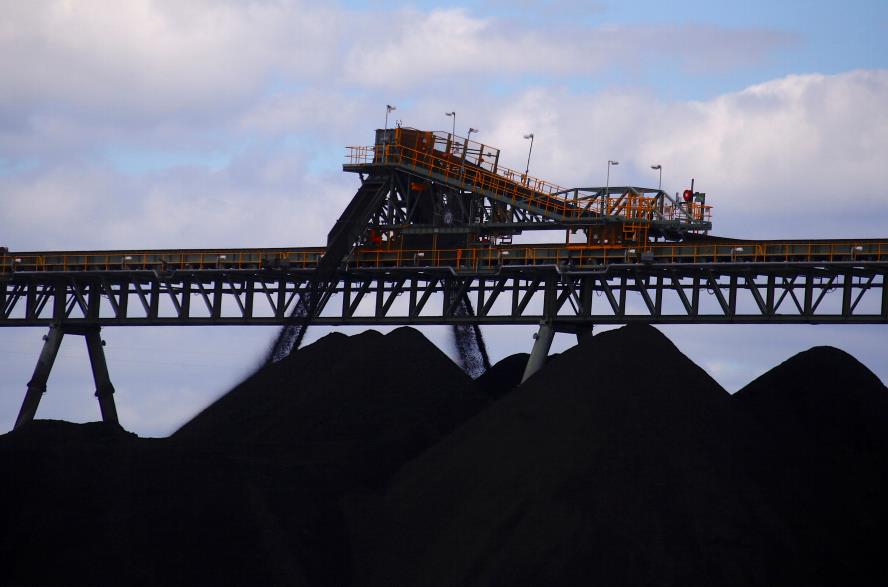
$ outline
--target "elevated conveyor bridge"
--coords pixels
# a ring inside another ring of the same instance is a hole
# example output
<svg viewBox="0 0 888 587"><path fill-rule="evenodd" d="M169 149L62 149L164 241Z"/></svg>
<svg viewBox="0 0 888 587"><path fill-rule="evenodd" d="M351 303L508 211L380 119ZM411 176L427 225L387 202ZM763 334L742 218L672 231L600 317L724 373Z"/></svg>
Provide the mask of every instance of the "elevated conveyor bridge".
<svg viewBox="0 0 888 587"><path fill-rule="evenodd" d="M556 330L587 336L594 325L639 322L655 324L719 323L724 324L888 324L888 239L744 241L711 236L711 209L704 194L690 191L676 199L662 191L635 187L563 188L502 167L497 149L450 135L400 128L377 131L374 146L349 148L344 170L360 175L361 187L331 230L325 247L175 250L59 251L0 251L0 327L42 326L51 329L15 426L32 420L64 334L85 336L104 419L117 421L98 330L106 326L147 326L292 325L295 319L321 325L539 324L540 328L526 376L541 363ZM555 232L561 242L517 245L512 238L526 231Z"/></svg>

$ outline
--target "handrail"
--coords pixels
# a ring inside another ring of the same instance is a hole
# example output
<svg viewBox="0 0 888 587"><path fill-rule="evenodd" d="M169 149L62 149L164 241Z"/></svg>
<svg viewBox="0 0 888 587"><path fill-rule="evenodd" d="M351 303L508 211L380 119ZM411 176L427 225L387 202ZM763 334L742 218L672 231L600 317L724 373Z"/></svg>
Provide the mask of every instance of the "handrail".
<svg viewBox="0 0 888 587"><path fill-rule="evenodd" d="M474 270L513 265L527 266L545 264L566 265L572 267L596 266L616 262L641 262L643 253L652 253L651 262L686 264L731 262L780 263L797 262L840 262L855 261L888 262L888 241L833 242L827 241L785 242L757 242L729 243L667 243L655 244L645 249L634 245L512 245L504 247L443 249L359 249L348 265L352 268L402 267L451 267Z"/></svg>
<svg viewBox="0 0 888 587"><path fill-rule="evenodd" d="M21 253L11 252L0 256L0 272L6 273L24 270L35 271L95 271L152 269L175 270L186 270L250 269L277 266L304 268L314 268L325 252L324 248L304 249L270 249L168 250L122 251L59 252Z"/></svg>
<svg viewBox="0 0 888 587"><path fill-rule="evenodd" d="M569 197L564 188L553 183L498 165L498 155L495 164L484 157L485 146L471 141L458 142L448 133L430 133L434 138L434 143L429 149L421 150L401 142L402 129L395 129L394 141L370 146L347 146L346 158L349 165L399 165L414 170L434 173L465 188L479 189L510 200L513 204L520 202L528 206L569 219L600 215L601 199L605 199L604 211L608 215L631 217L637 221L650 224L660 217L664 220L687 223L689 218L697 222L711 222L711 206L693 202L681 203L675 206L664 206L662 213L658 214L656 208L657 197L635 195L625 199L624 194L601 196L595 206L581 205L579 200Z"/></svg>
<svg viewBox="0 0 888 587"><path fill-rule="evenodd" d="M580 267L615 262L640 262L642 253L649 253L654 263L750 262L816 262L861 261L888 262L888 240L817 241L771 241L654 243L644 249L632 244L593 245L581 244L559 245L508 245L446 249L399 249L393 242L390 246L358 248L346 261L349 268L406 267L426 266L475 269L514 265L560 264ZM181 270L215 271L224 270L259 270L280 268L315 269L324 253L324 248L299 249L245 249L64 252L11 252L0 254L0 275L21 272L66 272L87 273L97 271Z"/></svg>

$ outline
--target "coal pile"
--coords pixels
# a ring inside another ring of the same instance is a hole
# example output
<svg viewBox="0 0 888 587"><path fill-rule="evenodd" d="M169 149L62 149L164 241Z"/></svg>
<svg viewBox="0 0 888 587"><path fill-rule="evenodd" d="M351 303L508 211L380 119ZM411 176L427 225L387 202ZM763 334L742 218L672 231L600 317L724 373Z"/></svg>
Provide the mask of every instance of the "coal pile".
<svg viewBox="0 0 888 587"><path fill-rule="evenodd" d="M262 367L167 439L143 439L108 425L39 421L0 437L0 562L0 585L562 585L846 585L886 583L882 554L888 546L888 511L880 494L888 479L888 389L862 365L838 349L818 347L789 359L731 396L652 327L632 326L600 334L550 360L534 377L519 386L527 355L509 356L474 381L416 330L404 328L389 333L333 334Z"/></svg>
<svg viewBox="0 0 888 587"><path fill-rule="evenodd" d="M306 474L293 468L264 466L213 455L188 453L166 440L141 439L101 423L79 424L36 420L28 426L0 437L0 465L4 471L3 498L0 502L0 561L0 584L9 585L279 585L346 584L341 563L348 560L338 505L321 492L306 486Z"/></svg>
<svg viewBox="0 0 888 587"><path fill-rule="evenodd" d="M820 585L888 584L888 570L884 563L888 506L883 491L888 485L888 391L875 375L850 355L832 347L816 347L797 355L753 381L734 396L735 409L741 420L743 434L739 441L749 469L786 526L786 531L797 544L796 557L811 570Z"/></svg>
<svg viewBox="0 0 888 587"><path fill-rule="evenodd" d="M332 482L349 485L359 482L379 483L402 464L417 455L487 404L486 398L477 391L471 379L443 353L414 328L399 328L385 335L372 331L349 337L335 332L275 363L265 366L193 419L172 436L175 440L207 447L220 446L262 457L314 465L331 475Z"/></svg>
<svg viewBox="0 0 888 587"><path fill-rule="evenodd" d="M504 358L491 367L475 380L476 384L490 397L496 399L516 389L521 383L529 357L528 353L517 353ZM558 353L547 356L547 363L558 357Z"/></svg>
<svg viewBox="0 0 888 587"><path fill-rule="evenodd" d="M404 469L367 518L355 517L360 585L573 585L594 583L612 585L727 585L780 584L779 554L788 548L768 521L770 514L745 476L732 466L730 395L652 327L632 326L602 334L562 354L517 390L500 400Z"/></svg>
<svg viewBox="0 0 888 587"><path fill-rule="evenodd" d="M393 471L488 403L461 369L417 331L404 328L385 335L370 331L351 338L335 333L259 370L168 439L141 439L99 423L85 425L40 421L0 437L0 466L8 474L0 517L4 531L0 560L7 561L0 572L0 585L347 585L351 583L351 553L341 502L342 494L382 483Z"/></svg>
<svg viewBox="0 0 888 587"><path fill-rule="evenodd" d="M528 353L517 353L504 358L489 368L479 377L475 380L477 385L491 398L499 398L515 389L519 386L529 357Z"/></svg>

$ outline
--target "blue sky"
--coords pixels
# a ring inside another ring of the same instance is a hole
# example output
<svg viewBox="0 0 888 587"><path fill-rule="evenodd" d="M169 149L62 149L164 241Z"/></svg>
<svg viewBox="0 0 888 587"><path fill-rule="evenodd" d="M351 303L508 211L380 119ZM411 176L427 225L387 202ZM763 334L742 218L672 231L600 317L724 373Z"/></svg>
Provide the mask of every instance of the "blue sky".
<svg viewBox="0 0 888 587"><path fill-rule="evenodd" d="M656 184L648 165L661 162L665 189L680 190L693 176L714 205L715 233L754 238L888 237L888 2L593 2L555 1L310 3L297 0L232 0L32 1L0 0L4 16L0 37L0 197L3 244L14 250L318 245L356 189L357 179L340 172L345 145L366 143L383 120L385 103L398 105L395 118L420 128L450 128L444 111L456 110L458 131L479 127L478 139L502 148L505 165L522 167L526 149L522 134L535 132L532 172L561 185L603 185L607 159L622 161L611 183ZM168 329L106 329L107 349L124 423L140 434L167 434L254 367L275 334L273 329ZM685 327L666 329L679 346L732 391L783 359L816 344L840 345L888 380L883 327ZM82 341L67 339L39 416L87 420L97 418ZM40 345L40 329L0 330L0 430L10 428ZM495 358L531 348L531 329L490 328L486 332ZM450 351L446 329L429 329L425 334ZM558 336L556 349L572 344L570 337Z"/></svg>

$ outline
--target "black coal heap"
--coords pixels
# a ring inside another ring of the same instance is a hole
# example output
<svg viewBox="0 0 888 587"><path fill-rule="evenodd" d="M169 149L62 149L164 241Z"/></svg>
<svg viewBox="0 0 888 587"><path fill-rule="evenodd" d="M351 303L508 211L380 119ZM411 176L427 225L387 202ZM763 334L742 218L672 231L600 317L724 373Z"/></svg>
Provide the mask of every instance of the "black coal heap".
<svg viewBox="0 0 888 587"><path fill-rule="evenodd" d="M607 584L698 585L881 584L888 578L882 564L888 510L880 494L888 479L888 389L862 365L838 349L818 347L797 355L754 381L732 397L653 327L631 326L601 334L555 358L526 383L519 385L526 355L506 358L474 382L416 330L404 328L386 334L330 335L251 375L168 439L143 439L106 425L39 421L0 437L0 467L4 472L0 505L0 585L544 585Z"/></svg>
<svg viewBox="0 0 888 587"><path fill-rule="evenodd" d="M504 358L489 368L479 377L474 381L490 398L498 398L510 392L519 386L529 357L528 353L517 353Z"/></svg>
<svg viewBox="0 0 888 587"><path fill-rule="evenodd" d="M164 585L323 584L325 577L336 576L337 565L345 556L339 510L325 494L304 485L297 472L283 467L262 467L224 457L183 451L167 440L141 439L99 423L74 424L38 421L0 438L0 465L5 473L0 513L2 524L0 585Z"/></svg>
<svg viewBox="0 0 888 587"><path fill-rule="evenodd" d="M847 353L832 347L815 347L793 357L750 383L733 397L736 414L741 419L743 434L736 443L742 448L747 467L772 504L788 535L796 542L795 563L808 569L820 584L888 584L888 570L883 563L888 506L882 491L888 484L888 391L875 375Z"/></svg>
<svg viewBox="0 0 888 587"><path fill-rule="evenodd" d="M756 491L732 465L728 431L731 425L729 395L652 327L634 326L605 333L561 355L515 392L489 408L402 472L386 495L374 520L366 524L373 530L358 574L369 584L482 585L531 584L658 584L697 585L762 583L775 564L769 557L778 538L768 529L767 512L753 500Z"/></svg>
<svg viewBox="0 0 888 587"><path fill-rule="evenodd" d="M248 451L253 457L272 457L296 463L321 463L348 485L357 481L356 474L369 483L381 481L404 462L416 456L488 403L475 388L471 379L443 353L414 328L399 328L385 335L372 330L350 337L335 332L274 364L266 365L175 433L173 439L206 448L225 447L236 452Z"/></svg>

